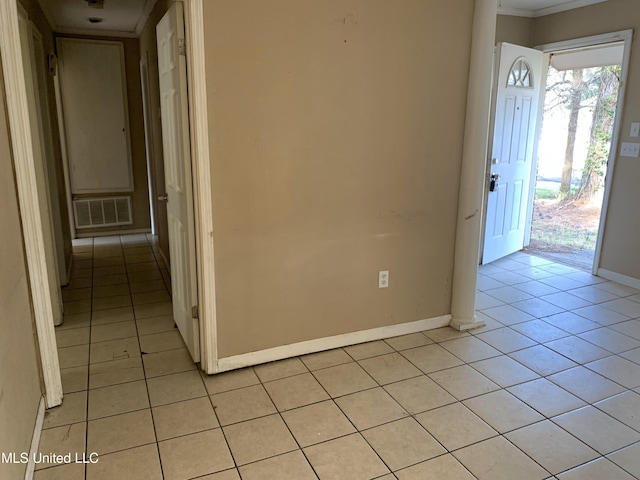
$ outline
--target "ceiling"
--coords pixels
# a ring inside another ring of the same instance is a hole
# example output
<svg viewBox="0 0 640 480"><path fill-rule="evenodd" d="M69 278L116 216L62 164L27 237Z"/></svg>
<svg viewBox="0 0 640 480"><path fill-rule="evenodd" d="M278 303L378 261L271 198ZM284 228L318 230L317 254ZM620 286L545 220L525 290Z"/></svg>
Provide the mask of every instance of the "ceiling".
<svg viewBox="0 0 640 480"><path fill-rule="evenodd" d="M104 8L93 8L89 6L86 0L38 0L39 3L54 31L62 33L69 33L133 37L139 36L156 0L104 0ZM102 23L90 23L89 18L97 18L102 19Z"/></svg>
<svg viewBox="0 0 640 480"><path fill-rule="evenodd" d="M608 0L499 0L498 14L530 17L538 17L586 6L606 1Z"/></svg>
<svg viewBox="0 0 640 480"><path fill-rule="evenodd" d="M134 37L139 36L156 0L104 0L104 8L93 8L89 6L87 0L38 0L54 31L62 33L68 33ZM538 17L602 2L607 0L499 0L498 14L513 15L529 17ZM89 18L102 19L101 23L90 23Z"/></svg>

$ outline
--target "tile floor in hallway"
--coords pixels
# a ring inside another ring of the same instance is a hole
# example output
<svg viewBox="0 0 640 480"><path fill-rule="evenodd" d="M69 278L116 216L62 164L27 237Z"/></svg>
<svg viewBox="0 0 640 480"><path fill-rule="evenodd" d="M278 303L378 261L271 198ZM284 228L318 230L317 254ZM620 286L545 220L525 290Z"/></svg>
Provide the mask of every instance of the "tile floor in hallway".
<svg viewBox="0 0 640 480"><path fill-rule="evenodd" d="M201 375L192 362L173 323L166 271L161 270L151 237L141 235L76 241L72 282L64 291L66 322L56 329L65 395L63 406L47 411L40 446L41 453L98 452L97 464L38 465L35 480L187 479L228 480L346 480L578 479L610 480L640 478L640 292L522 252L479 269L477 307L486 327L464 334L445 328L324 352L209 377Z"/></svg>

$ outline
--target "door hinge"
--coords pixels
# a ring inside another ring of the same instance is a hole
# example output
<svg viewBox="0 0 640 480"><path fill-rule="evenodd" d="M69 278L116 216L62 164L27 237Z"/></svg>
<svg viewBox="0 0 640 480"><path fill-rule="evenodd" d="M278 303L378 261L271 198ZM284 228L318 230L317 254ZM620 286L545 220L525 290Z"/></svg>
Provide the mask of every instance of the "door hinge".
<svg viewBox="0 0 640 480"><path fill-rule="evenodd" d="M179 55L184 56L186 56L186 44L185 39L178 39L178 51Z"/></svg>
<svg viewBox="0 0 640 480"><path fill-rule="evenodd" d="M197 305L192 307L192 318L197 319L199 318L199 308Z"/></svg>

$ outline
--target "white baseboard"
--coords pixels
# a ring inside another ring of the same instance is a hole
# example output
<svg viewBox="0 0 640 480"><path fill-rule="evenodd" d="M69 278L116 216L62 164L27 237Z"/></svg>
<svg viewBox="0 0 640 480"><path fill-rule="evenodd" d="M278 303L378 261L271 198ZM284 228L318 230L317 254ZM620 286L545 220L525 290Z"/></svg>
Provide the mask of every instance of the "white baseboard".
<svg viewBox="0 0 640 480"><path fill-rule="evenodd" d="M70 281L71 277L71 273L73 265L73 258L74 260L73 252L71 252L71 253L68 260L68 265L66 273L66 282L63 286L67 286Z"/></svg>
<svg viewBox="0 0 640 480"><path fill-rule="evenodd" d="M301 342L233 356L217 359L217 371L207 373L217 373L288 358L366 342L409 334L432 329L448 326L451 319L451 314L397 325L387 326Z"/></svg>
<svg viewBox="0 0 640 480"><path fill-rule="evenodd" d="M614 281L621 284L640 290L640 279L638 279L611 271L605 269L599 268L597 274L597 275L608 280Z"/></svg>
<svg viewBox="0 0 640 480"><path fill-rule="evenodd" d="M170 266L169 262L166 257L163 251L159 248L158 247L157 252L159 253L159 257L160 256L165 268L170 272Z"/></svg>
<svg viewBox="0 0 640 480"><path fill-rule="evenodd" d="M30 448L29 459L25 473L25 480L32 480L35 472L35 459L38 452L39 444L44 421L45 405L45 401L44 397L41 397L39 405Z"/></svg>
<svg viewBox="0 0 640 480"><path fill-rule="evenodd" d="M449 325L452 328L461 332L479 328L486 326L484 320L479 319L474 315L473 319L469 320L465 319L452 318L452 319Z"/></svg>
<svg viewBox="0 0 640 480"><path fill-rule="evenodd" d="M83 233L76 230L76 238L87 238L107 236L124 235L147 233L151 232L150 228L144 228L142 229L134 229L111 231L89 232Z"/></svg>

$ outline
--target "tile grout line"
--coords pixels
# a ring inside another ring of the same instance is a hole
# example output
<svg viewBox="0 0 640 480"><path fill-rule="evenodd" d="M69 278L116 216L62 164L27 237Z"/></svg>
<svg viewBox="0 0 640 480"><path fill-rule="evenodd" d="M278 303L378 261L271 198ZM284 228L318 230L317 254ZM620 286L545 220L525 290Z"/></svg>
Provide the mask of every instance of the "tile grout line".
<svg viewBox="0 0 640 480"><path fill-rule="evenodd" d="M154 443L160 468L160 472L163 478L165 477L160 448L156 427L155 417L153 414L153 410L151 402L151 396L149 390L148 380L145 365L138 327L137 319L133 302L133 294L131 290L131 285L127 263L124 248L123 249L123 256L125 268L125 274L127 277L127 283L129 290L134 326L140 354L140 361L145 384L145 388L147 395L147 399L149 406L148 408L154 434L155 443ZM147 245L149 243L147 237Z"/></svg>
<svg viewBox="0 0 640 480"><path fill-rule="evenodd" d="M362 434L362 431L357 429L351 420L346 415L335 401L335 399L330 395L329 395L325 388L316 378L314 374L306 364L300 357L295 357L303 364L307 371L299 374L298 375L302 375L310 372L314 379L319 383L321 387L329 397L329 398L333 403L342 413L352 425L354 428L356 433L360 434L360 435L374 452L389 469L391 472L391 470L386 463L380 456L377 451L373 448ZM357 365L375 382L376 386L369 389L362 390L362 391L371 390L377 388L382 388L386 392L383 385L380 384L376 379L372 377L370 373L360 365L359 361L382 356L392 352L383 353L369 357L361 358L360 360L356 360L352 355L345 351L353 361L348 363L354 363ZM589 367L586 367L586 364L592 362L578 362L576 367L568 367L567 369L556 372L546 375L542 375L534 371L539 377L541 379L546 379L551 376L564 371L569 370L573 368L582 367L587 368L591 372L619 385L618 383L614 381L610 378L600 374L599 372L591 370ZM574 334L568 331L568 336L564 338L576 337L585 341L599 348L601 348L611 354L602 358L610 358L614 357L629 360L621 356L621 354L635 349L635 347L627 350L622 351L618 353L612 352L599 345L590 342L581 338L578 333ZM276 407L276 412L279 416L281 420L286 426L289 433L296 443L298 450L301 450L307 461L315 473L315 470L306 456L303 449L296 438L286 422L282 414L283 412ZM543 420L537 421L529 425L534 425L538 423L546 421L550 421L557 426L582 443L585 443L570 432L567 431L559 425L553 422L552 418L586 407L580 407L577 409L569 410L569 412L564 412L553 417L548 417L542 413ZM92 285L91 290L92 294L91 297L91 307L89 329L90 339L90 343L89 355L90 357L91 347L94 343L91 341L91 337L93 322L93 291L94 287L93 280L93 266L92 268ZM615 417L611 417L608 413L602 410L594 404L598 402L591 402L585 401L587 406L591 406L604 415L613 419L628 427L637 432L633 427L620 420L615 419ZM130 288L130 283L128 280L127 284L129 287L129 292L131 303L131 307L134 312L134 319L138 342L139 347L140 345L140 337L138 329L137 320L135 313L135 309L133 305L133 295ZM516 351L514 351L507 353L500 351L499 355L488 357L489 358L494 358L505 357L510 358L515 361L522 365L526 368L530 368L520 362L516 359L509 356ZM267 395L274 406L275 404L271 395L266 388L266 384L270 383L270 381L264 382L259 375L256 375L260 384L267 394ZM497 435L502 437L520 451L528 458L537 464L539 463L523 451L516 445L510 442L504 436L507 432L502 433L498 433ZM87 378L87 420L85 421L87 425L87 433L85 439L85 448L87 447L88 441L88 405L89 383L89 378ZM233 459L233 454L226 439L226 436L224 436L224 430L219 420L218 415L214 407L214 414L218 420L219 428L220 428L230 453ZM599 454L596 460L604 458L607 459L608 455L609 455L633 445L640 443L640 441L630 445L624 446L614 451L607 454ZM635 391L631 388L624 387L623 384L619 386L625 390L613 395L608 396L601 400L609 399L622 394L623 393L631 392ZM149 409L152 415L152 422L154 421L153 418L152 410L149 393L146 372L144 368L144 361L143 364L143 371L145 380L145 384L147 387L147 394L149 401ZM464 366L469 366L475 371L483 377L493 382L490 378L486 377L483 373L475 369L472 364L474 362L465 362L464 360L460 359L463 363ZM550 348L546 346L547 342L543 343L538 341L534 339L530 339L536 343L533 345L517 350L517 351L526 350L527 348L531 348L535 346L541 346L545 348ZM599 324L594 330L607 328L624 336L633 339L631 336L627 335L622 332L618 332L614 329L610 329L610 325L603 325ZM212 398L211 397L215 394L209 394L209 391L207 389L201 374L200 373L200 378L204 385L203 386L213 408ZM391 347L393 351L399 354L411 364L417 367L407 358L402 355L402 351L410 349L405 349L401 350ZM160 445L157 439L157 434L155 430L155 422L154 424L154 433L156 440L156 449L158 452L158 457L161 463L158 446ZM572 393L564 388L562 385L558 385L553 382L552 383L562 390L572 395L577 396ZM514 329L511 325L504 325L504 328L508 328L513 331L525 336L525 337L530 338ZM438 439L434 437L435 440L445 448L446 452L441 455L445 455L452 452L457 450L450 451L444 447ZM498 390L508 391L507 388L511 388L513 385L508 386L510 387L503 387L500 385L496 385L499 387ZM426 376L428 378L430 378L429 375L418 368L421 374L416 377L422 376ZM370 429L379 427L379 426L391 423L398 420L393 420L384 424L372 426ZM275 381L280 380L294 376L298 376L296 375L287 376L278 378L271 381ZM320 403L320 401L311 404L303 405L295 408L303 408L307 406L312 405L316 403ZM559 352L555 352L554 350L550 350L564 358L570 358L565 356ZM455 400L454 404L457 403L462 404L462 401L457 399L454 395ZM392 397L395 402L405 411L406 411L402 405L398 403L396 399ZM87 369L87 375L89 375L89 371L91 365L90 360ZM408 414L406 418L409 416L413 418L419 414ZM435 344L439 344L444 343L449 340L444 340L440 342L436 341ZM584 464L576 465L568 469L569 470L576 468ZM422 427L426 431L433 436L424 426L418 422ZM128 277L128 270L126 267L126 258L125 260L125 270L127 273L127 279ZM436 370L437 371L441 371L449 369L456 368L457 367L451 367L446 369ZM535 318L532 320L540 320L544 321L544 317L542 318ZM316 369L315 371L331 368L331 366L320 369ZM460 358L454 354L456 353L448 352L456 358ZM121 249L124 257L124 248L121 243ZM482 338L478 338L480 340L487 345L492 346L486 343ZM392 383L398 383L407 379L403 379ZM155 253L152 248L152 251L157 262L157 257L155 257ZM517 384L528 383L528 381L524 381ZM329 439L324 442L319 443L324 443L335 439ZM94 262L94 257L92 255L92 266ZM473 444L470 444L460 448L465 448ZM563 310L571 313L572 309L568 310ZM227 390L230 391L237 390L238 388ZM237 469L237 464L234 458L234 463ZM256 463L265 459L262 459L255 462L250 463ZM589 302L593 305L599 305L592 302ZM524 427L515 428L514 431L519 429ZM629 321L628 320L624 320L618 323ZM478 395L471 398L483 395L484 394L480 394ZM537 410L529 405L529 407L534 409L534 411ZM528 319L527 321L519 323L525 323L529 321ZM350 394L345 395L350 395L357 392L353 392ZM403 467L400 469L408 468L410 467ZM435 409L430 409L426 411L434 410ZM278 454L273 457L277 456L283 454ZM477 338L475 334L473 338ZM247 422L253 419L248 419ZM443 389L445 387L439 386ZM171 402L174 403L180 403L179 402ZM368 428L363 431L369 430ZM502 326L497 328L503 328ZM142 355L142 349L141 351L141 357ZM410 378L416 378L415 376ZM435 408L441 408L440 406ZM236 423L242 423L241 421ZM131 448L137 448L136 446ZM130 448L123 450L129 450ZM109 453L115 453L114 451ZM437 456L431 458L437 458ZM273 458L272 456L267 458ZM245 387L239 387L242 388L247 388ZM588 463L590 462L585 462L585 464ZM539 298L538 296L534 298ZM481 359L477 361L482 361ZM436 382L437 386L439 384ZM335 398L340 398L339 396ZM294 410L293 408L289 410ZM261 418L260 416L256 418ZM340 436L336 438L341 438ZM434 381L436 380L430 379ZM508 305L507 303L504 304ZM500 323L499 321L496 322ZM630 320L634 319L629 319ZM327 400L322 400L323 401Z"/></svg>
<svg viewBox="0 0 640 480"><path fill-rule="evenodd" d="M94 269L94 255L95 243L92 238L91 245L92 245L91 252L91 301L90 299L91 310L89 316L89 343L87 363L87 373L86 396L87 405L86 403L85 436L85 455L88 451L89 441L89 402L90 376L91 342L92 328L93 306L93 301L94 281L93 277ZM88 466L86 463L83 467L84 473L84 477L86 480L87 474Z"/></svg>

